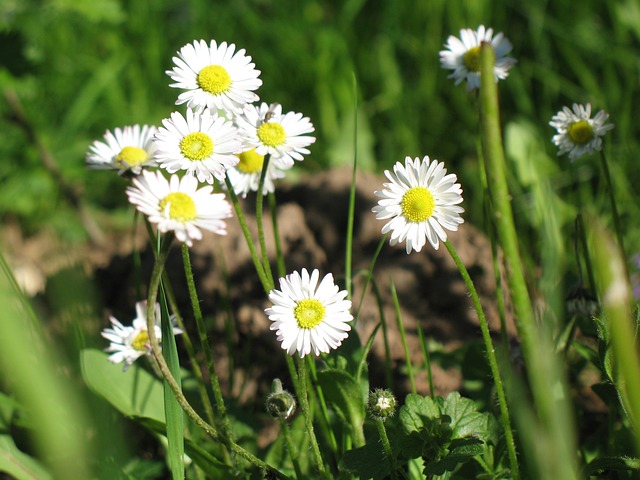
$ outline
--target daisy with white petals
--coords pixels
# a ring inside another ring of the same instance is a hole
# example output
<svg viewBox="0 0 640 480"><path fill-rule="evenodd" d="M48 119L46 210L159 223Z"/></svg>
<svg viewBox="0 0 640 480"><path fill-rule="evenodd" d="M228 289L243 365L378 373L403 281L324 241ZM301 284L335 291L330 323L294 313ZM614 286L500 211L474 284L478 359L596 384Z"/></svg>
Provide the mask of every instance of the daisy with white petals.
<svg viewBox="0 0 640 480"><path fill-rule="evenodd" d="M150 222L158 224L158 230L163 233L173 231L177 239L191 247L193 240L200 240L202 236L201 228L221 235L226 234L226 224L224 219L231 217L231 206L224 198L222 193L214 194L212 186L208 185L198 189L198 182L194 176L185 176L181 179L176 175L172 175L168 181L160 171L152 172L145 171L142 175L133 180L133 186L127 188L126 192L130 202L136 206L138 210L148 216Z"/></svg>
<svg viewBox="0 0 640 480"><path fill-rule="evenodd" d="M102 169L116 169L121 174L128 171L139 175L143 167L152 165L158 166L154 158L155 145L152 140L156 131L156 127L144 125L135 125L114 129L113 132L107 130L104 135L104 142L96 141L89 147L90 151L87 155L86 160L89 168Z"/></svg>
<svg viewBox="0 0 640 480"><path fill-rule="evenodd" d="M449 36L445 45L446 50L439 51L441 66L445 69L454 70L448 77L455 79L455 85L460 84L463 80L467 80L467 91L480 88L480 47L483 42L490 43L494 49L495 57L494 75L496 81L507 78L509 69L516 63L516 59L506 56L512 49L511 43L500 33L494 37L492 29L480 25L476 31L469 29L461 29L460 38Z"/></svg>
<svg viewBox="0 0 640 480"><path fill-rule="evenodd" d="M315 142L315 137L305 135L314 131L314 127L308 118L299 113L289 112L283 115L281 104L276 104L267 105L264 101L259 107L252 105L246 105L243 114L234 119L245 144L249 148L254 148L259 155L271 155L271 160L282 168L289 168L294 164L294 160L303 161L303 154L309 154L308 146Z"/></svg>
<svg viewBox="0 0 640 480"><path fill-rule="evenodd" d="M254 92L263 84L259 78L260 72L251 61L251 57L245 55L244 49L235 52L235 45L222 42L219 46L213 39L208 46L203 39L184 46L173 59L175 66L172 70L166 72L176 83L170 85L187 91L179 95L176 105L187 103L188 108L207 108L222 109L231 113L240 113L246 103L256 102L259 98Z"/></svg>
<svg viewBox="0 0 640 480"><path fill-rule="evenodd" d="M264 163L264 156L257 153L254 148L245 152L238 154L239 162L236 166L228 170L227 173L235 193L240 196L246 197L247 193L251 191L257 192ZM274 180L285 177L285 172L274 163L276 162L270 161L267 167L262 192L265 195L275 190Z"/></svg>
<svg viewBox="0 0 640 480"><path fill-rule="evenodd" d="M290 356L297 352L301 358L312 352L317 356L322 352L327 353L332 349L338 348L347 337L351 328L348 322L354 319L350 313L351 301L345 299L348 293L335 285L332 274L327 274L319 284L319 271L315 268L310 275L305 268L300 273L296 271L280 280L280 290L273 290L268 294L273 306L264 310L272 322L270 329L275 330L282 347Z"/></svg>
<svg viewBox="0 0 640 480"><path fill-rule="evenodd" d="M600 151L602 147L602 138L606 132L614 128L614 124L605 124L610 115L601 110L591 119L591 104L580 105L574 103L572 111L566 106L551 119L550 125L559 131L552 139L553 143L559 147L558 156L569 152L569 159L574 160L585 154L590 154L596 151Z"/></svg>
<svg viewBox="0 0 640 480"><path fill-rule="evenodd" d="M107 359L113 363L124 363L123 371L126 371L133 362L144 355L151 354L151 349L147 326L147 302L143 301L136 303L136 316L131 326L123 326L115 317L111 316L110 320L112 327L104 329L101 333L102 336L111 342L106 351L112 353ZM160 309L160 305L156 303L154 312L155 330L156 336L160 341L161 337L160 320L161 322ZM173 327L173 335L181 334L183 332L179 328Z"/></svg>
<svg viewBox="0 0 640 480"><path fill-rule="evenodd" d="M172 113L170 119L164 119L154 139L157 149L156 156L158 163L170 173L174 173L180 170L186 171L187 174L196 176L200 182L206 182L212 184L214 176L222 182L226 175L226 170L238 163L238 159L234 154L240 152L241 144L237 136L237 130L233 123L207 109L202 111L187 109L186 118L179 112Z"/></svg>
<svg viewBox="0 0 640 480"><path fill-rule="evenodd" d="M462 202L462 190L455 174L448 174L443 163L425 156L423 159L406 157L404 165L398 161L391 172L387 170L384 175L391 181L383 185L384 189L374 193L381 199L372 210L378 219L391 219L382 227L382 235L391 232L390 246L405 241L407 255L413 250L419 252L425 244L427 239L434 249L439 249L439 240L446 241L447 235L444 229L456 231L463 220L460 215L465 210L458 205Z"/></svg>

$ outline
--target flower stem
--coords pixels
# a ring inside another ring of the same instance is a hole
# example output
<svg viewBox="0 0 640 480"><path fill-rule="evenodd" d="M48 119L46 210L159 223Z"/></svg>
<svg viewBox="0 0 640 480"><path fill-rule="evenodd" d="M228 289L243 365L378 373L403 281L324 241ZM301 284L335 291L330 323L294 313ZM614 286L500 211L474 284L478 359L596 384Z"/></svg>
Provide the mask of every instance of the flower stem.
<svg viewBox="0 0 640 480"><path fill-rule="evenodd" d="M269 206L271 215L274 241L276 249L276 254L278 274L279 277L284 277L286 274L286 268L279 232L277 217L277 205L274 191L268 194Z"/></svg>
<svg viewBox="0 0 640 480"><path fill-rule="evenodd" d="M215 362L209 342L197 294L190 260L189 249L186 244L182 244L181 248L185 274L190 298L193 310L201 346L204 353L208 368L211 386L214 396L219 421L225 436L232 442L233 436L222 393L220 385L215 368Z"/></svg>
<svg viewBox="0 0 640 480"><path fill-rule="evenodd" d="M623 240L621 221L618 211L613 188L610 171L604 151L602 149L599 156L607 187L609 199L611 206L615 230L619 247L621 251L625 267L625 272L627 269L627 258Z"/></svg>
<svg viewBox="0 0 640 480"><path fill-rule="evenodd" d="M267 275L263 267L263 265L257 252L243 213L240 207L239 201L227 174L225 180L229 194L237 217L247 245L249 249L255 268L264 290L267 295L273 288L273 280L269 277Z"/></svg>
<svg viewBox="0 0 640 480"><path fill-rule="evenodd" d="M478 295L473 282L466 268L460 259L451 243L447 240L444 244L458 268L470 294L474 308L479 319L487 357L494 381L498 398L500 413L505 433L505 437L511 468L512 479L519 479L519 472L515 444L507 402L504 387L498 366L494 347L486 318Z"/></svg>
<svg viewBox="0 0 640 480"><path fill-rule="evenodd" d="M384 451L388 462L392 480L398 480L397 469L388 436L387 435L383 420L379 418L375 418L375 423L379 433Z"/></svg>
<svg viewBox="0 0 640 480"><path fill-rule="evenodd" d="M263 205L264 199L263 190L270 157L270 155L265 155L258 186L258 190L256 196L256 221L258 232L258 238L261 251L262 260L262 264L265 274L268 278L272 279L272 274L267 251L264 232L263 221Z"/></svg>
<svg viewBox="0 0 640 480"><path fill-rule="evenodd" d="M309 386L305 360L302 358L297 357L298 373L298 379L300 390L299 400L301 409L305 419L305 423L311 446L315 464L318 471L323 477L327 476L323 459L319 447L313 425L313 413L310 407L308 390Z"/></svg>
<svg viewBox="0 0 640 480"><path fill-rule="evenodd" d="M401 338L403 348L405 356L405 361L407 369L407 374L409 378L412 393L416 394L417 390L413 370L411 359L403 323L396 289L392 280L390 283L390 288L395 310L397 324Z"/></svg>
<svg viewBox="0 0 640 480"><path fill-rule="evenodd" d="M291 437L291 433L287 422L284 418L279 418L279 421L282 433L283 433L285 441L293 466L297 479L301 479L304 478L300 466L298 459L298 453L294 444Z"/></svg>
<svg viewBox="0 0 640 480"><path fill-rule="evenodd" d="M202 419L189 403L172 374L163 356L155 331L154 308L147 308L147 325L149 340L153 355L164 378L183 410L194 422L199 427L214 440L229 446L233 452L259 468L264 470L275 479L290 480L287 476L255 456L234 442L230 441L218 432L216 428ZM158 252L151 276L147 301L149 305L155 305L161 280L170 246L170 238L166 238L164 243Z"/></svg>

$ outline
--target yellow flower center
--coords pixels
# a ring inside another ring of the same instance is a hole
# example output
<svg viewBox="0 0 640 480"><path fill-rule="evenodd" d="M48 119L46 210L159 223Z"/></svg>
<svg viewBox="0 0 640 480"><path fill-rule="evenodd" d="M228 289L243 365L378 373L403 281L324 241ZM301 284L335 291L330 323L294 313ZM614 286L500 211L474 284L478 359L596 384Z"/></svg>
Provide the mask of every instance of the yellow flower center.
<svg viewBox="0 0 640 480"><path fill-rule="evenodd" d="M580 120L580 121L570 124L568 128L568 134L571 140L576 144L582 145L587 143L593 138L594 134L593 128L589 124L586 120Z"/></svg>
<svg viewBox="0 0 640 480"><path fill-rule="evenodd" d="M239 159L239 162L236 167L242 172L247 173L256 173L261 172L264 162L264 156L256 153L255 149L250 150L236 155Z"/></svg>
<svg viewBox="0 0 640 480"><path fill-rule="evenodd" d="M209 65L200 70L197 76L197 85L203 90L214 95L218 95L228 91L232 82L230 75L225 68L219 65Z"/></svg>
<svg viewBox="0 0 640 480"><path fill-rule="evenodd" d="M257 131L257 135L259 139L264 145L272 147L276 147L283 144L286 139L286 134L284 128L279 123L273 122L267 122L269 123L264 123L259 127Z"/></svg>
<svg viewBox="0 0 640 480"><path fill-rule="evenodd" d="M325 316L325 308L321 302L315 299L305 299L300 301L299 301L294 309L294 316L300 328L305 329L310 329L314 328L321 323Z"/></svg>
<svg viewBox="0 0 640 480"><path fill-rule="evenodd" d="M435 209L435 200L431 192L426 187L413 187L404 194L400 203L403 216L410 222L415 223L419 223L424 221L431 217Z"/></svg>
<svg viewBox="0 0 640 480"><path fill-rule="evenodd" d="M141 164L147 161L148 157L148 153L143 149L138 147L126 146L114 157L116 164L122 167L129 167Z"/></svg>
<svg viewBox="0 0 640 480"><path fill-rule="evenodd" d="M210 156L213 152L214 144L212 139L206 134L202 132L195 132L189 134L182 138L179 144L182 155L192 161L200 161Z"/></svg>
<svg viewBox="0 0 640 480"><path fill-rule="evenodd" d="M480 72L480 46L476 46L468 50L463 56L463 62L467 70L474 72Z"/></svg>
<svg viewBox="0 0 640 480"><path fill-rule="evenodd" d="M168 205L168 212L171 219L183 222L190 221L196 219L197 213L195 203L189 195L181 192L174 192L168 194L160 201L159 206L160 210L164 212Z"/></svg>
<svg viewBox="0 0 640 480"><path fill-rule="evenodd" d="M132 346L135 350L140 351L146 351L148 347L149 343L149 339L147 330L141 330L136 336L132 342Z"/></svg>

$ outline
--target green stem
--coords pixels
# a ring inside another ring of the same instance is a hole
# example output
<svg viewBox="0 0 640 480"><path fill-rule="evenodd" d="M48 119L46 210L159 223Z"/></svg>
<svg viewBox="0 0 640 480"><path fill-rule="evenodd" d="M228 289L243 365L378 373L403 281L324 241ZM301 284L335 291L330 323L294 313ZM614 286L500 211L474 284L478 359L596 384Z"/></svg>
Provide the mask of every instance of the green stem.
<svg viewBox="0 0 640 480"><path fill-rule="evenodd" d="M503 382L501 377L489 328L479 297L472 280L466 268L448 239L444 244L458 268L470 294L474 308L479 319L487 357L495 385L498 399L501 418L505 433L505 437L511 468L512 479L519 479L519 470L515 445L509 412L506 399Z"/></svg>
<svg viewBox="0 0 640 480"><path fill-rule="evenodd" d="M318 471L323 477L327 476L324 463L315 433L313 423L313 413L310 408L308 392L309 387L305 359L297 357L298 373L298 378L301 395L299 397L300 403L300 407L303 413L305 419L305 423L311 446L314 462Z"/></svg>
<svg viewBox="0 0 640 480"><path fill-rule="evenodd" d="M266 276L270 279L272 279L272 273L269 261L264 232L263 219L263 209L264 195L262 194L270 157L270 155L265 155L258 186L258 190L256 196L256 221L258 232L258 237L262 259L262 265Z"/></svg>
<svg viewBox="0 0 640 480"><path fill-rule="evenodd" d="M198 332L201 347L204 353L209 373L211 387L213 392L219 421L223 432L226 438L233 442L233 436L220 385L215 368L215 361L211 349L204 322L196 289L190 258L189 249L186 244L182 244L181 249L186 281Z"/></svg>
<svg viewBox="0 0 640 480"><path fill-rule="evenodd" d="M286 268L280 237L277 216L277 205L274 191L268 194L269 205L271 216L275 247L276 247L276 257L278 273L279 277L286 277Z"/></svg>
<svg viewBox="0 0 640 480"><path fill-rule="evenodd" d="M406 337L396 290L392 280L390 283L390 288L395 310L397 323L404 351L408 377L409 377L412 393L416 394L417 392L411 359Z"/></svg>
<svg viewBox="0 0 640 480"><path fill-rule="evenodd" d="M393 455L390 443L386 431L383 420L379 418L375 418L375 423L379 433L381 440L384 452L388 462L392 480L398 480L397 469L394 456Z"/></svg>
<svg viewBox="0 0 640 480"><path fill-rule="evenodd" d="M194 422L200 428L214 440L225 444L229 444L232 451L257 467L264 470L273 477L284 480L291 480L287 476L258 458L234 442L230 442L221 435L216 428L202 419L189 403L172 374L163 356L155 331L154 308L147 308L147 327L152 353L162 374L183 410ZM151 276L147 301L149 305L155 305L160 284L171 242L168 237L157 255Z"/></svg>
<svg viewBox="0 0 640 480"><path fill-rule="evenodd" d="M607 187L609 199L611 206L615 230L620 250L624 259L625 273L627 269L627 258L623 240L621 220L618 211L613 188L610 171L604 151L602 149L599 156Z"/></svg>
<svg viewBox="0 0 640 480"><path fill-rule="evenodd" d="M237 217L247 245L250 251L251 257L255 268L264 290L267 295L273 288L273 280L267 276L257 252L243 213L232 185L227 174L225 180L229 195Z"/></svg>
<svg viewBox="0 0 640 480"><path fill-rule="evenodd" d="M289 426L286 420L282 418L278 418L280 424L281 430L284 436L285 441L294 469L297 479L303 479L304 477L302 473L298 459L298 453L296 448L292 440L290 431Z"/></svg>
<svg viewBox="0 0 640 480"><path fill-rule="evenodd" d="M357 324L366 293L369 284L373 276L373 273L377 259L382 249L388 238L388 234L384 234L381 238L375 251L372 257L368 267L367 274L358 306L354 317L353 323L354 329Z"/></svg>
<svg viewBox="0 0 640 480"><path fill-rule="evenodd" d="M215 418L200 366L196 358L194 347L179 310L176 299L167 274L166 270L163 270L162 277L162 284L170 307L176 321L177 326L182 330L181 339L184 345L192 367L192 371L197 380L198 388L208 422L213 423ZM155 234L147 218L145 216L145 223L151 244L156 244L156 239ZM156 262L158 253L156 249L152 248ZM157 364L151 362L155 369L157 369Z"/></svg>
<svg viewBox="0 0 640 480"><path fill-rule="evenodd" d="M425 361L425 366L429 387L429 394L433 397L435 394L431 365L429 350L425 340L424 333L421 325L418 325L419 338Z"/></svg>

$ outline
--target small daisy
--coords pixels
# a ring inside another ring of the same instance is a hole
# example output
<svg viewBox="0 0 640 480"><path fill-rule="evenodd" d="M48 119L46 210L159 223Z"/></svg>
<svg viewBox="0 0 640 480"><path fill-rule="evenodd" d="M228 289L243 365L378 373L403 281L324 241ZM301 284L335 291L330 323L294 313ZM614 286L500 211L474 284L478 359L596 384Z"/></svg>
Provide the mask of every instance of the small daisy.
<svg viewBox="0 0 640 480"><path fill-rule="evenodd" d="M591 104L581 105L573 103L573 111L566 106L551 119L550 125L559 131L552 139L553 143L559 147L558 156L569 152L569 160L574 160L585 154L590 154L596 151L600 151L602 147L602 138L606 132L614 128L614 124L605 124L610 115L601 110L591 119Z"/></svg>
<svg viewBox="0 0 640 480"><path fill-rule="evenodd" d="M391 231L390 242L391 246L406 240L406 251L408 255L413 250L419 252L425 244L427 239L434 249L439 249L439 240L446 241L448 236L442 227L454 232L463 221L459 214L465 210L457 205L462 202L462 190L455 174L448 174L443 164L426 156L422 159L406 157L404 165L397 161L392 173L388 170L384 172L390 183L384 183L384 189L374 193L381 199L372 210L378 219L390 219L382 229L382 235Z"/></svg>
<svg viewBox="0 0 640 480"><path fill-rule="evenodd" d="M156 158L161 167L172 173L183 170L188 174L196 176L200 182L213 183L214 176L221 181L225 180L225 171L238 163L238 159L234 154L240 152L241 144L237 137L237 129L231 122L207 109L199 112L188 108L185 119L180 112L173 112L170 118L162 121L163 125L153 139L157 147Z"/></svg>
<svg viewBox="0 0 640 480"><path fill-rule="evenodd" d="M102 169L118 169L120 174L129 171L137 175L141 172L143 167L157 164L153 157L155 146L152 141L156 128L152 126L142 125L134 125L121 128L115 128L113 132L107 130L104 135L105 142L96 141L89 147L90 151L87 155L86 160L89 168Z"/></svg>
<svg viewBox="0 0 640 480"><path fill-rule="evenodd" d="M151 353L147 325L147 302L143 301L136 303L136 312L137 316L133 321L132 326L124 326L115 318L111 316L110 320L112 327L104 329L101 333L102 336L111 342L106 351L113 353L107 359L113 363L124 363L123 371L127 370L133 362L142 356L147 355ZM161 340L160 318L160 305L156 302L154 316L156 337ZM173 327L174 336L183 333L179 328Z"/></svg>
<svg viewBox="0 0 640 480"><path fill-rule="evenodd" d="M239 162L235 167L227 170L230 181L236 194L245 198L249 191L258 191L260 178L264 162L264 156L257 153L254 148L245 152L238 154ZM284 171L277 166L274 162L270 161L267 167L263 188L263 196L275 190L274 180L285 177Z"/></svg>
<svg viewBox="0 0 640 480"><path fill-rule="evenodd" d="M280 290L273 290L268 294L273 306L264 310L272 322L270 329L276 331L278 341L282 341L281 346L291 356L297 351L301 358L312 352L317 356L322 352L327 353L332 349L338 348L347 337L351 327L346 323L354 319L350 313L351 301L345 299L348 293L335 285L332 274L327 274L319 284L319 271L315 268L310 275L306 269L302 269L301 274L296 271L280 280Z"/></svg>
<svg viewBox="0 0 640 480"><path fill-rule="evenodd" d="M152 172L144 171L142 175L133 180L133 186L127 188L126 192L130 202L136 206L138 210L148 216L150 222L158 224L158 230L163 233L173 231L177 239L191 247L193 240L200 240L202 236L201 228L221 235L226 234L226 225L223 219L231 217L231 206L224 198L224 193L214 194L212 186L208 185L197 190L198 183L195 177L186 175L181 179L176 175L172 175L168 181L160 171Z"/></svg>
<svg viewBox="0 0 640 480"><path fill-rule="evenodd" d="M314 131L314 127L308 118L299 113L289 112L283 115L281 104L274 104L268 105L264 102L258 107L251 105L246 105L243 114L235 118L240 134L248 148L255 148L257 153L261 155L269 154L274 162L282 168L290 168L296 160L303 161L303 154L309 154L308 146L315 142L315 137L304 135Z"/></svg>
<svg viewBox="0 0 640 480"><path fill-rule="evenodd" d="M260 71L255 69L255 64L251 63L251 57L245 55L244 49L235 52L235 45L222 42L219 46L213 39L208 46L204 39L184 46L178 53L178 57L173 57L173 61L176 66L171 70L166 72L176 83L169 86L186 90L187 91L179 95L176 105L187 103L188 108L208 108L221 109L231 113L241 113L245 104L257 101L259 97L253 92L262 85L262 81L258 78Z"/></svg>
<svg viewBox="0 0 640 480"><path fill-rule="evenodd" d="M496 82L507 77L509 69L516 63L515 59L506 56L512 49L511 43L500 33L494 37L492 28L486 29L482 24L477 31L466 29L460 30L460 39L454 36L449 36L445 45L446 49L439 52L441 65L444 69L454 70L447 78L455 78L455 85L460 84L463 80L467 80L467 91L480 88L480 47L483 42L491 43L495 53L495 62L494 73Z"/></svg>

